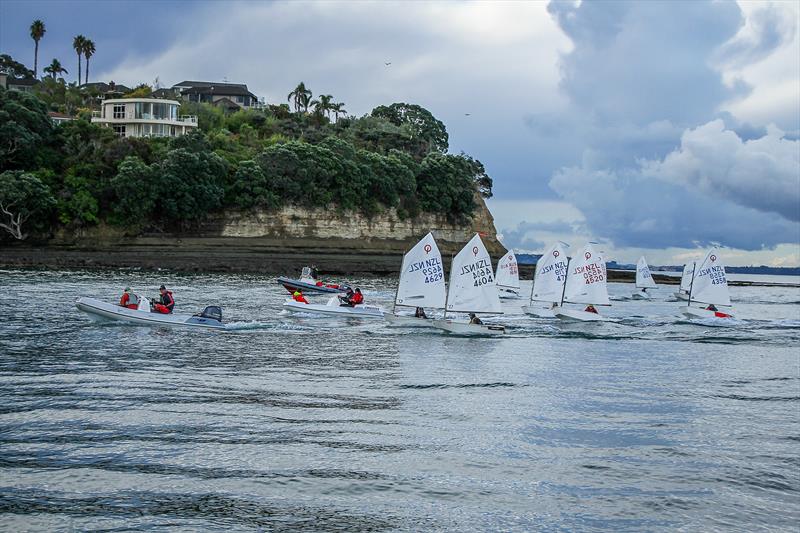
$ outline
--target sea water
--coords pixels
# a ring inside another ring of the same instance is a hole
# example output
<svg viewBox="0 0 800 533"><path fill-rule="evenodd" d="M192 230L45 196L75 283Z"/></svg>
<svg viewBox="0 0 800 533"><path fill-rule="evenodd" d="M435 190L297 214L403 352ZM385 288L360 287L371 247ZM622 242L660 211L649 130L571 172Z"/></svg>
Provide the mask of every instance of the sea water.
<svg viewBox="0 0 800 533"><path fill-rule="evenodd" d="M175 530L574 530L796 530L800 515L800 288L732 287L736 321L691 321L681 318L672 285L650 291L655 301L631 301L632 284L610 284L613 306L600 311L622 320L612 324L573 324L521 315L522 300L503 301L506 314L495 321L508 327L504 338L464 338L433 331L389 328L380 321L289 316L280 311L287 292L268 276L178 274L129 271L83 272L1 271L0 288L0 530L136 530L156 528ZM174 291L178 311L198 312L204 304L220 304L235 330L222 332L93 323L73 305L79 295L115 301L128 284L144 296L154 295L162 282ZM347 280L364 290L367 302L390 307L396 284L389 278Z"/></svg>

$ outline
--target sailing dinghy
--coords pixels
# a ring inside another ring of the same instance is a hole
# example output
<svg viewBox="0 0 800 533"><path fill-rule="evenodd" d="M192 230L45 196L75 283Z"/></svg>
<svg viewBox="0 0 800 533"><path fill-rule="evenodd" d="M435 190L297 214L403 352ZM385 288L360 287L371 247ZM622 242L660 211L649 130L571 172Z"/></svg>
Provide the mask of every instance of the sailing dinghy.
<svg viewBox="0 0 800 533"><path fill-rule="evenodd" d="M511 249L498 261L496 277L496 283L500 298L509 299L519 297L520 284L518 265L516 257Z"/></svg>
<svg viewBox="0 0 800 533"><path fill-rule="evenodd" d="M384 314L384 318L391 326L418 327L433 327L432 320L415 316L395 314L397 306L428 309L444 309L446 300L446 293L443 267L441 254L432 233L429 233L407 253L403 257L401 272L392 313Z"/></svg>
<svg viewBox="0 0 800 533"><path fill-rule="evenodd" d="M537 262L529 304L521 308L527 314L547 318L556 318L553 309L561 301L568 263L565 243L558 242L548 249Z"/></svg>
<svg viewBox="0 0 800 533"><path fill-rule="evenodd" d="M131 309L97 299L86 297L79 297L75 304L78 309L88 314L93 321L115 321L126 322L141 325L177 327L191 327L209 329L223 329L227 327L222 321L222 309L217 306L207 306L203 312L194 315L175 313L164 314L151 311L151 305L148 299L140 296L137 309Z"/></svg>
<svg viewBox="0 0 800 533"><path fill-rule="evenodd" d="M679 290L673 294L677 299L686 301L688 300L689 290L694 271L696 266L696 262L684 264Z"/></svg>
<svg viewBox="0 0 800 533"><path fill-rule="evenodd" d="M568 261L567 275L560 303L554 310L555 315L562 319L592 322L601 321L614 321L616 320L601 315L596 311L589 311L596 306L610 306L607 288L607 275L605 261L601 254L597 253L591 243L587 244L580 256ZM579 304L587 306L584 310L563 306L567 304Z"/></svg>
<svg viewBox="0 0 800 533"><path fill-rule="evenodd" d="M636 288L640 289L632 294L632 299L636 299L647 300L651 299L651 295L647 291L647 289L655 289L657 286L653 279L647 262L644 256L641 256L637 264L636 277Z"/></svg>
<svg viewBox="0 0 800 533"><path fill-rule="evenodd" d="M500 335L505 333L505 328L499 325L479 324L447 318L447 313L487 313L498 314L502 312L490 256L477 233L452 260L444 319L431 320L434 326L445 331L465 335Z"/></svg>
<svg viewBox="0 0 800 533"><path fill-rule="evenodd" d="M718 248L712 248L697 268L690 284L687 306L683 310L683 314L690 318L734 318L731 311L732 305L730 299L724 264L719 257L719 252ZM707 307L692 307L692 303L701 304L707 304ZM726 307L725 311L719 310L717 306Z"/></svg>

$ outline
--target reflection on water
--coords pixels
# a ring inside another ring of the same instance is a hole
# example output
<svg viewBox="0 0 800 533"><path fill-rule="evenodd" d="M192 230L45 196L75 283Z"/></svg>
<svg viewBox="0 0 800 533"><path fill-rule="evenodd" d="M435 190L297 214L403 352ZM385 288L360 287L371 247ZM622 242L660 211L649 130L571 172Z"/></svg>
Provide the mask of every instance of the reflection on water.
<svg viewBox="0 0 800 533"><path fill-rule="evenodd" d="M611 284L616 324L567 324L519 315L521 301L505 303L506 338L473 339L385 326L377 321L295 318L279 312L285 294L270 278L255 276L180 276L133 272L1 272L0 276L0 525L7 530L134 529L498 530L567 529L793 529L800 518L798 342L800 338L800 289L732 287L739 319L731 326L678 319L679 302L669 301L673 287L658 288L655 302L624 301L632 285ZM227 333L94 324L72 306L78 294L113 300L127 284L147 295L163 282L175 291L180 309L193 312L206 303L221 303L238 330ZM394 288L391 280L357 280L369 300L389 307Z"/></svg>

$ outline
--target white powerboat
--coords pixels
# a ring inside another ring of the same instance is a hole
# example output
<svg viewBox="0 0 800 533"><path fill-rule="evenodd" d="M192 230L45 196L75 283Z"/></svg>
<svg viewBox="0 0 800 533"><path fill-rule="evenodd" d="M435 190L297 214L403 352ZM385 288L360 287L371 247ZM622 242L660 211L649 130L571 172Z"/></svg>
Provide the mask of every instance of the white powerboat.
<svg viewBox="0 0 800 533"><path fill-rule="evenodd" d="M190 327L213 329L225 329L226 325L222 323L222 315L221 308L217 306L207 306L202 313L193 315L176 313L165 314L150 311L150 301L146 298L140 297L138 309L131 309L92 298L81 297L76 300L76 308L88 314L91 319L98 321L115 321L126 322L140 325Z"/></svg>
<svg viewBox="0 0 800 533"><path fill-rule="evenodd" d="M339 296L332 296L326 304L322 304L304 303L289 299L283 304L283 308L289 312L298 313L302 313L319 314L342 317L373 318L379 319L383 317L384 311L381 307L369 305L361 304L353 306L344 306L340 305Z"/></svg>

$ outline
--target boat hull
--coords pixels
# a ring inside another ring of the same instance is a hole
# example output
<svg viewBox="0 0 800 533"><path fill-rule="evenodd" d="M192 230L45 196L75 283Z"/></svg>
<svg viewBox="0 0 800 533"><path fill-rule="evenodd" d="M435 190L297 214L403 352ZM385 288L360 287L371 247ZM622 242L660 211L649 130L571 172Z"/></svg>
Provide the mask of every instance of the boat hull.
<svg viewBox="0 0 800 533"><path fill-rule="evenodd" d="M504 299L515 299L519 298L519 290L514 288L509 288L497 286L499 298Z"/></svg>
<svg viewBox="0 0 800 533"><path fill-rule="evenodd" d="M302 313L321 314L329 316L382 319L384 315L383 309L379 307L366 305L358 305L354 307L341 306L337 305L310 304L306 304L292 300L288 300L283 304L283 308L289 312L298 313Z"/></svg>
<svg viewBox="0 0 800 533"><path fill-rule="evenodd" d="M676 299L684 301L688 301L688 294L683 292L675 292L674 295Z"/></svg>
<svg viewBox="0 0 800 533"><path fill-rule="evenodd" d="M631 298L633 300L649 300L652 298L651 297L648 293L644 293L640 291L639 291L632 293Z"/></svg>
<svg viewBox="0 0 800 533"><path fill-rule="evenodd" d="M528 305L522 306L522 310L525 314L542 318L556 318L555 314L552 308L546 307L538 307Z"/></svg>
<svg viewBox="0 0 800 533"><path fill-rule="evenodd" d="M299 280L282 277L277 278L278 283L284 286L288 292L292 293L299 289L302 292L312 292L332 294L343 293L346 289L324 286L326 285L319 286L314 283L307 282Z"/></svg>
<svg viewBox="0 0 800 533"><path fill-rule="evenodd" d="M682 311L683 315L689 318L734 318L733 313L722 311L713 311L705 309L686 306Z"/></svg>
<svg viewBox="0 0 800 533"><path fill-rule="evenodd" d="M505 326L485 324L471 324L467 322L462 322L445 319L435 319L431 320L433 327L443 330L447 332L462 335L487 336L505 335Z"/></svg>
<svg viewBox="0 0 800 533"><path fill-rule="evenodd" d="M577 309L571 309L560 307L553 310L556 317L563 320L568 320L586 322L614 322L617 320L598 314L600 313L592 313Z"/></svg>
<svg viewBox="0 0 800 533"><path fill-rule="evenodd" d="M76 308L88 314L91 319L97 321L116 321L149 326L187 327L210 329L225 329L226 325L214 319L184 314L164 314L126 308L91 298L81 297L76 300Z"/></svg>
<svg viewBox="0 0 800 533"><path fill-rule="evenodd" d="M433 319L418 318L413 316L397 315L389 313L383 314L383 317L389 326L398 327L421 328L437 328L433 323Z"/></svg>

